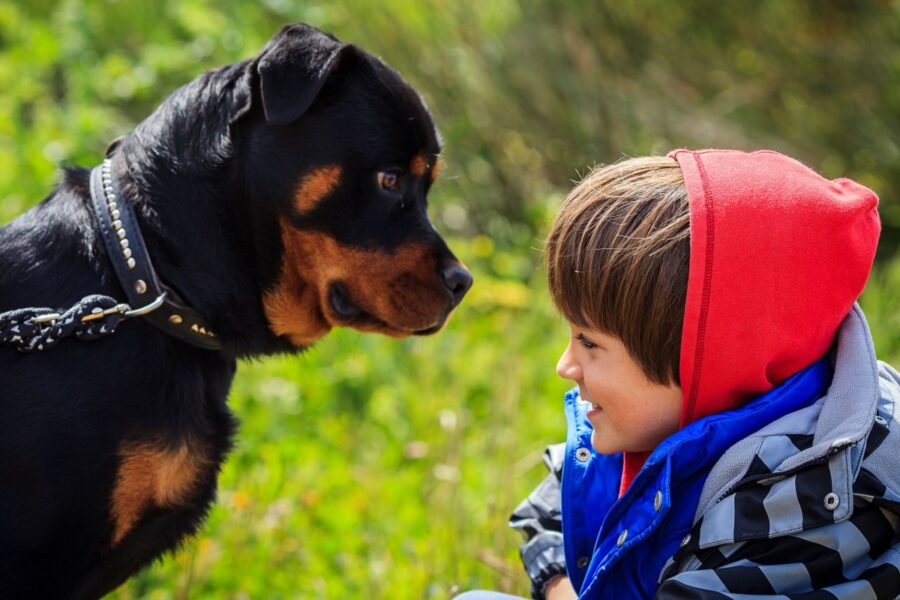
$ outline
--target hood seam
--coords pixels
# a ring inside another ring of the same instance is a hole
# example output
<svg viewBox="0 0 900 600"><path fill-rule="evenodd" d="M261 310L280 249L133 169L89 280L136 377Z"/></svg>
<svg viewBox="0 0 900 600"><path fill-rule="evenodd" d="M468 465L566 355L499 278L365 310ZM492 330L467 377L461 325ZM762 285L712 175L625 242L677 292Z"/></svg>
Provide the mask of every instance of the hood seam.
<svg viewBox="0 0 900 600"><path fill-rule="evenodd" d="M706 251L704 269L703 287L697 329L697 341L694 356L694 369L684 417L681 427L692 422L699 389L700 375L702 368L703 357L705 342L705 333L709 310L715 236L715 216L712 204L712 195L706 170L698 154L694 153L692 156L696 164L701 180L704 196L706 227Z"/></svg>

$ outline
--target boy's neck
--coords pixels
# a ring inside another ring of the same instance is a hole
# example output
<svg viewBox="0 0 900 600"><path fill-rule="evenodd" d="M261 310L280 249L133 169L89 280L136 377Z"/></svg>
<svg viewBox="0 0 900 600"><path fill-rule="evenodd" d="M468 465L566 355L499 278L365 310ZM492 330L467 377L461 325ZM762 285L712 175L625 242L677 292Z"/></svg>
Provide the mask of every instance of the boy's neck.
<svg viewBox="0 0 900 600"><path fill-rule="evenodd" d="M625 494L634 479L643 466L651 452L625 452L623 455L623 467L621 481L618 496L620 498Z"/></svg>

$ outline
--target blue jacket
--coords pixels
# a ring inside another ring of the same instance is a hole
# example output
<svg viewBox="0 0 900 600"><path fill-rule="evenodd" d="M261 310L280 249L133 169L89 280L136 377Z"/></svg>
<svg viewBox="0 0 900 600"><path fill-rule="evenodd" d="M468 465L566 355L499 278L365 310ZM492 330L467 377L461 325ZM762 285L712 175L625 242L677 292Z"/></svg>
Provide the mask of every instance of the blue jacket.
<svg viewBox="0 0 900 600"><path fill-rule="evenodd" d="M562 523L567 565L577 565L567 572L573 584L587 598L639 598L652 597L658 585L658 576L667 560L673 555L691 529L697 502L710 469L729 446L778 418L812 404L822 395L831 377L827 361L821 360L737 410L710 416L691 424L665 440L650 456L641 471L621 499L616 499L622 468L622 455L606 456L582 451L591 448L591 427L585 416L587 403L580 401L575 390L565 396L568 432L562 479ZM588 565L579 569L583 557L590 557Z"/></svg>
<svg viewBox="0 0 900 600"><path fill-rule="evenodd" d="M655 449L622 498L617 498L623 458L596 454L590 445L591 427L585 417L585 405L574 390L565 397L568 431L565 447L552 447L546 456L553 472L516 510L510 523L527 534L521 555L533 583L533 596L541 598L544 583L557 574L566 572L582 599L774 597L778 594L826 590L838 597L895 598L900 592L900 547L893 542L900 523L900 437L897 433L894 403L900 400L900 376L888 366L876 362L862 312L856 307L843 323L836 351L738 409L703 418L671 436ZM805 545L808 535L815 535L816 546ZM838 569L834 564L829 552L837 552Z"/></svg>

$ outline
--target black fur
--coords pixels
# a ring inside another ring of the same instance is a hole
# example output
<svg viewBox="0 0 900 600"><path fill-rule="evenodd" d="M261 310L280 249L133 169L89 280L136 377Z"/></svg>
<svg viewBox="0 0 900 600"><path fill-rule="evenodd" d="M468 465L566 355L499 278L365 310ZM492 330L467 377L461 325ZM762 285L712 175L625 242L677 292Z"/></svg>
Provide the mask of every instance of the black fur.
<svg viewBox="0 0 900 600"><path fill-rule="evenodd" d="M293 231L323 233L343 247L402 254L411 244L428 245L436 266L435 278L458 263L427 220L425 198L431 179L406 174L402 198L389 196L375 186L375 171L408 165L415 155L436 156L441 148L429 114L416 93L382 62L311 27L297 25L284 28L256 58L206 73L175 92L132 133L110 146L113 174L134 206L159 278L203 314L224 345L222 353L198 349L171 338L140 319L125 321L114 335L92 342L66 340L50 351L25 354L0 347L0 598L94 598L106 593L197 529L214 497L218 471L230 446L236 423L225 403L238 357L297 350L296 344L272 331L264 309L263 295L278 285L286 253L280 223L289 223ZM124 299L97 232L89 198L87 169L66 169L61 184L41 203L0 230L0 312L29 306L68 307L86 295L100 293ZM187 501L171 506L150 505L120 541L113 542L112 496L119 474L123 444L148 441L173 450L189 441L208 458ZM310 169L331 163L343 168L339 187L313 210L302 214L292 206L298 183ZM448 285L437 325L417 333L435 331L471 280Z"/></svg>

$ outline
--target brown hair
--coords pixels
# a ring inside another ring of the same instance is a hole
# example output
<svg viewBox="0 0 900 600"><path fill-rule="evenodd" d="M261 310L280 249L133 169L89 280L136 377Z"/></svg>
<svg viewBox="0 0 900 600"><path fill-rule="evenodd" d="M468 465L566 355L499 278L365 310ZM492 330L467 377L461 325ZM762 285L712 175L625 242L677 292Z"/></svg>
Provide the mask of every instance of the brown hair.
<svg viewBox="0 0 900 600"><path fill-rule="evenodd" d="M577 326L597 329L619 338L650 381L661 384L680 384L679 367L681 335L688 279L690 243L689 203L681 171L675 159L664 157L644 157L630 159L595 169L577 185L567 198L555 220L546 244L549 287L554 302L564 317Z"/></svg>

